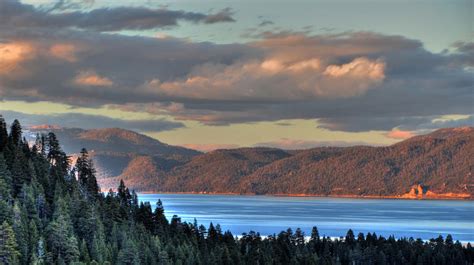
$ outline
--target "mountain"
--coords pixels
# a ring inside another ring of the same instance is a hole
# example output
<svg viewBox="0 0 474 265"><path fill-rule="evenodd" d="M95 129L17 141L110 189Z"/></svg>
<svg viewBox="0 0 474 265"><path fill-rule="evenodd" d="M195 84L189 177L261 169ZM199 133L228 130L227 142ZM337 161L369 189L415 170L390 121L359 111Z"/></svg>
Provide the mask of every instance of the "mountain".
<svg viewBox="0 0 474 265"><path fill-rule="evenodd" d="M246 148L226 150L219 150L195 156L188 162L166 171L162 171L146 181L146 186L137 185L133 188L143 191L217 193L302 195L339 196L413 198L474 198L474 181L472 175L474 168L474 127L442 129L429 134L418 136L390 146L382 147L357 146L351 147L324 147L291 152L277 149L265 148ZM132 185L141 181L133 177Z"/></svg>
<svg viewBox="0 0 474 265"><path fill-rule="evenodd" d="M232 187L238 187L241 182L241 178L247 176L262 167L277 161L291 156L291 154L283 150L268 148L239 148L241 149L218 150L194 157L190 162L172 169L167 175L159 184L160 189L168 191L176 191L185 192L189 191L200 192L217 192L224 193L234 191Z"/></svg>
<svg viewBox="0 0 474 265"><path fill-rule="evenodd" d="M121 178L128 186L140 192L178 192L251 194L339 196L405 198L474 198L474 181L472 175L474 168L474 127L438 129L430 134L417 136L390 146L378 147L363 146L343 147L323 147L294 151L260 147L216 150L208 153L201 153L189 149L167 145L149 137L130 131L119 129L84 130L78 129L52 129L62 141L67 152L79 150L83 146L92 151L93 157L99 172L99 182L104 189L115 187Z"/></svg>
<svg viewBox="0 0 474 265"><path fill-rule="evenodd" d="M427 135L415 137L388 147L375 147L317 148L301 152L295 155L263 167L242 179L239 190L243 192L251 192L259 194L308 194L341 196L345 195L366 196L438 197L471 197L474 193L474 182L472 174L474 169L474 128L457 128L455 129L443 129ZM421 193L416 191L421 187Z"/></svg>
<svg viewBox="0 0 474 265"><path fill-rule="evenodd" d="M45 133L50 131L54 132L61 141L62 147L65 152L71 155L74 161L77 154L83 147L88 149L97 170L99 178L99 182L109 183L115 187L116 185L114 177L120 176L123 174L129 175L138 168L147 169L152 175L154 168L150 168L149 164L156 166L156 169L168 170L178 165L186 163L193 157L202 153L194 150L176 146L169 145L147 136L131 131L117 128L95 129L87 130L76 128L62 128L50 126L37 126L29 129L29 138L33 139L37 133ZM136 174L137 178L144 176Z"/></svg>

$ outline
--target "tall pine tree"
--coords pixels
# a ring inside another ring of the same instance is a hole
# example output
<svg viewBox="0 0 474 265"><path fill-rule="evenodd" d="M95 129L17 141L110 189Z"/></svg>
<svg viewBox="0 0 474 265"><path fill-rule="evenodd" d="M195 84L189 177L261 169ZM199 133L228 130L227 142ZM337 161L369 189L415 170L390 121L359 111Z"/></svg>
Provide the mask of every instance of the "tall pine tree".
<svg viewBox="0 0 474 265"><path fill-rule="evenodd" d="M18 246L12 226L5 221L0 225L0 264L19 264L19 257L20 253L18 250Z"/></svg>
<svg viewBox="0 0 474 265"><path fill-rule="evenodd" d="M2 115L0 115L0 152L2 152L6 147L8 142L8 138L7 125Z"/></svg>
<svg viewBox="0 0 474 265"><path fill-rule="evenodd" d="M99 187L95 176L95 172L92 161L89 157L87 150L84 148L82 148L80 157L77 160L75 168L78 176L79 183L83 189L91 198L96 198L99 194Z"/></svg>
<svg viewBox="0 0 474 265"><path fill-rule="evenodd" d="M19 145L22 138L22 128L19 121L15 119L11 126L10 134L9 139L10 137L10 141L14 146L18 146Z"/></svg>

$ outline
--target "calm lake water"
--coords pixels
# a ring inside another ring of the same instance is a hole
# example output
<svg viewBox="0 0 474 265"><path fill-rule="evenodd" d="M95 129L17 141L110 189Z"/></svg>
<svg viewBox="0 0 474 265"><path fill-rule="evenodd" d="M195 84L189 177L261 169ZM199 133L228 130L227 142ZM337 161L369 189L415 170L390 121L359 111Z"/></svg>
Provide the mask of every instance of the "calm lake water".
<svg viewBox="0 0 474 265"><path fill-rule="evenodd" d="M453 201L431 200L427 201L407 200L382 200L302 197L243 196L220 195L167 194L139 194L139 201L148 201L154 206L157 200L161 199L164 205L167 218L177 215L184 221L192 222L195 217L200 224L219 223L224 230L230 230L235 236L251 230L258 232L262 235L268 235L277 233L290 227L294 230L299 227L309 236L312 226L317 226L321 235L334 237L345 236L348 229L363 233L372 232L385 236L394 235L398 237L410 237L428 239L442 235L451 234L455 240L474 242L474 201Z"/></svg>

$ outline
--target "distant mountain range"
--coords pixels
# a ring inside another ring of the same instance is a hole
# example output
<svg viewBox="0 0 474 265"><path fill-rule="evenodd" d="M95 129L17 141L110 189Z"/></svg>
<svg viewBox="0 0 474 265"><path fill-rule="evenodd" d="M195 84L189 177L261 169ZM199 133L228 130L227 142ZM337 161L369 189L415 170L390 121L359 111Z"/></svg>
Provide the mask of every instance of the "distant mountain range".
<svg viewBox="0 0 474 265"><path fill-rule="evenodd" d="M115 187L120 179L124 179L127 186L142 192L168 192L262 194L303 196L312 195L322 196L408 198L459 198L470 199L474 198L474 127L469 127L442 129L426 135L417 136L393 145L384 147L357 146L351 147L322 147L305 150L291 151L263 147L220 150L204 153L189 149L168 145L146 136L134 132L121 129L98 129L94 130L46 128L55 132L63 144L65 151L72 154L84 147L90 149L99 173L100 183L103 189ZM45 131L45 128L36 128L32 132Z"/></svg>

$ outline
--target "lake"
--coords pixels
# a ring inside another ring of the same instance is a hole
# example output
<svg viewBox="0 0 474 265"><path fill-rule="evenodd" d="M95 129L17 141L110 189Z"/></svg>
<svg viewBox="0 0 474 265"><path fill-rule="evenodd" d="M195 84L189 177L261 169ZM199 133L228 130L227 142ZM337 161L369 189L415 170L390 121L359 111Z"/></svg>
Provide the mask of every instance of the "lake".
<svg viewBox="0 0 474 265"><path fill-rule="evenodd" d="M422 200L394 200L298 197L249 196L185 194L138 194L139 201L148 201L154 206L157 200L161 199L165 208L165 214L169 220L174 214L180 216L183 221L193 222L195 217L200 224L208 226L210 222L219 223L223 230L230 230L235 236L251 230L258 232L262 235L268 235L277 233L290 227L294 230L299 227L309 236L312 227L317 226L320 234L332 237L345 236L348 229L352 229L356 234L360 232L375 232L379 235L387 236L394 235L398 238L403 237L410 237L428 239L442 235L451 234L455 240L474 242L474 201Z"/></svg>

